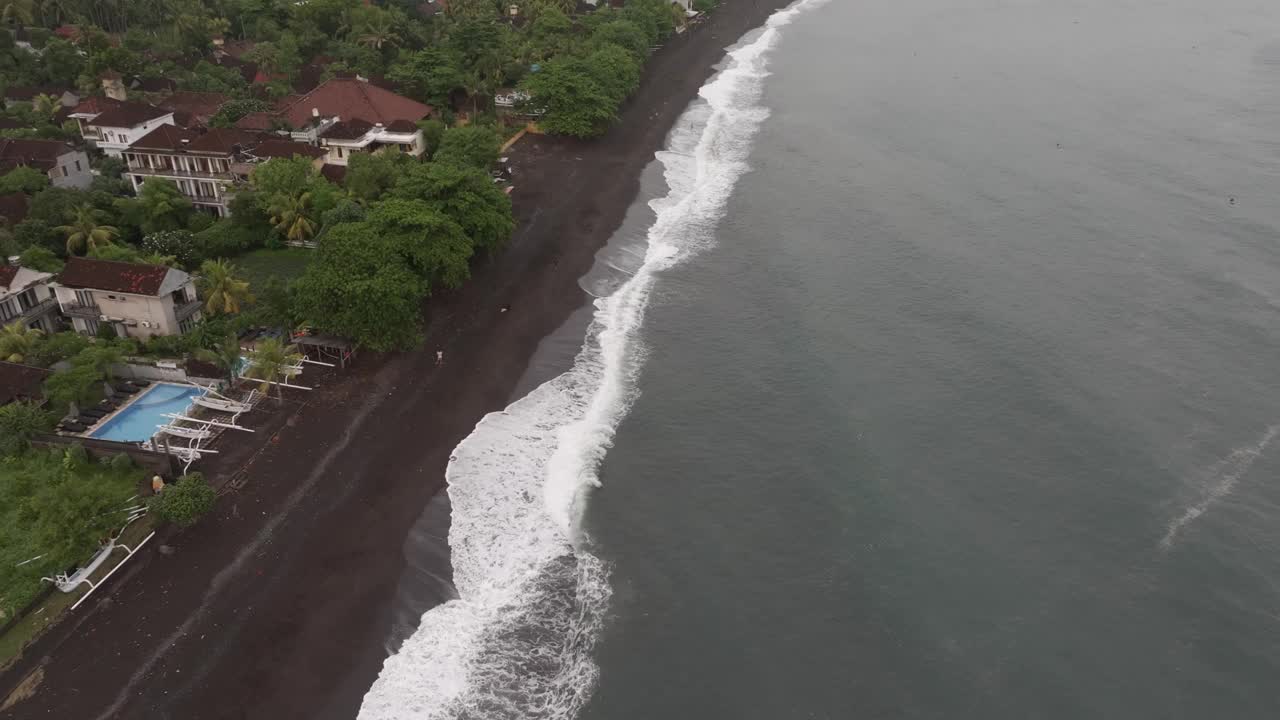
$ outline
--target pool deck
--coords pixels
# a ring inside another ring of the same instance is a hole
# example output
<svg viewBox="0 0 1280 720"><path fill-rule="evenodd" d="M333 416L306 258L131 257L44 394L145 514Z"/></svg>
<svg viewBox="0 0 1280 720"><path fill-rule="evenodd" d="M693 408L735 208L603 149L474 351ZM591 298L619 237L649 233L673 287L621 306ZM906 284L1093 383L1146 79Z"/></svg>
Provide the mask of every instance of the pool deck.
<svg viewBox="0 0 1280 720"><path fill-rule="evenodd" d="M161 382L152 382L147 388L139 388L137 393L129 397L126 401L85 431L80 433L62 433L70 436L96 439L115 442L140 443L146 440L112 440L100 437L95 434L104 431L110 423L131 407L158 387L166 385L185 388L194 388L199 386L183 383ZM118 382L128 382L123 380Z"/></svg>

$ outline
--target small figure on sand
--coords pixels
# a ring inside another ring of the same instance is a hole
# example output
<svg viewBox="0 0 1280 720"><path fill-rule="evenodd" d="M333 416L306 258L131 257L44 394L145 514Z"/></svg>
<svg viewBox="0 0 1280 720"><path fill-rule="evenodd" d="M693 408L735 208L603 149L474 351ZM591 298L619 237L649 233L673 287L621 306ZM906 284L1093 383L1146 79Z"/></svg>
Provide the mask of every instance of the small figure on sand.
<svg viewBox="0 0 1280 720"><path fill-rule="evenodd" d="M443 363L443 350L436 350L436 360L435 365L440 367Z"/></svg>

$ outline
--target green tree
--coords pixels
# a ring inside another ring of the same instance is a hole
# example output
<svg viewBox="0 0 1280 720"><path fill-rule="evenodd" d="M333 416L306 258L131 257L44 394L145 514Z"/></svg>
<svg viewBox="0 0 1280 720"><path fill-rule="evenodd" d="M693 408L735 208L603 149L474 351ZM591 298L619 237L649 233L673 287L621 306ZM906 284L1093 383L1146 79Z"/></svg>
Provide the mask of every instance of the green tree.
<svg viewBox="0 0 1280 720"><path fill-rule="evenodd" d="M241 98L231 100L221 106L217 112L210 120L210 125L214 127L231 127L238 121L248 114L255 112L263 112L271 110L272 106L265 101L254 98Z"/></svg>
<svg viewBox="0 0 1280 720"><path fill-rule="evenodd" d="M301 192L296 194L285 194L277 195L269 209L271 223L282 236L291 242L306 242L313 238L318 227L313 219L314 211L311 192Z"/></svg>
<svg viewBox="0 0 1280 720"><path fill-rule="evenodd" d="M410 168L413 160L400 153L385 152L376 154L362 153L353 153L348 162L344 186L350 196L363 203L367 204L379 199L393 187L399 176Z"/></svg>
<svg viewBox="0 0 1280 720"><path fill-rule="evenodd" d="M80 365L56 372L47 379L44 384L45 393L53 407L65 410L71 402L83 405L91 404L101 398L103 376L92 366Z"/></svg>
<svg viewBox="0 0 1280 720"><path fill-rule="evenodd" d="M32 168L23 166L14 169L0 177L0 193L8 193L21 192L29 194L34 194L49 187L49 179L46 174Z"/></svg>
<svg viewBox="0 0 1280 720"><path fill-rule="evenodd" d="M641 65L637 57L618 45L607 44L600 47L587 56L585 63L586 70L596 81L597 85L608 94L615 107L619 105L638 87L641 75Z"/></svg>
<svg viewBox="0 0 1280 720"><path fill-rule="evenodd" d="M29 24L33 22L33 0L3 0L0 4L0 21L5 23L18 25Z"/></svg>
<svg viewBox="0 0 1280 720"><path fill-rule="evenodd" d="M35 402L17 401L0 406L0 455L10 457L18 455L26 450L30 439L36 435L50 431L53 426L53 418Z"/></svg>
<svg viewBox="0 0 1280 720"><path fill-rule="evenodd" d="M601 134L616 116L617 102L610 92L601 86L585 60L578 58L558 58L543 65L539 72L528 75L523 82L524 89L531 94L531 105L545 113L538 122L548 132L586 138Z"/></svg>
<svg viewBox="0 0 1280 720"><path fill-rule="evenodd" d="M350 338L363 347L378 351L411 347L418 341L423 299L427 290L427 283L397 255L388 240L375 234L367 223L345 223L336 226L329 232L303 276L294 283L294 314L299 320L331 333Z"/></svg>
<svg viewBox="0 0 1280 720"><path fill-rule="evenodd" d="M258 343L256 347L248 353L249 364L244 373L244 377L261 380L260 390L269 395L273 384L276 389L276 399L282 402L282 391L280 383L294 371L290 370L301 361L302 357L292 346L287 346L278 338L268 338Z"/></svg>
<svg viewBox="0 0 1280 720"><path fill-rule="evenodd" d="M238 268L225 259L205 260L201 265L198 282L200 293L205 299L205 309L212 315L239 313L243 306L253 302L253 297L250 292L249 282L238 278Z"/></svg>
<svg viewBox="0 0 1280 720"><path fill-rule="evenodd" d="M383 12L370 16L357 30L357 43L380 50L387 45L398 45L401 39L396 29L395 19L388 13Z"/></svg>
<svg viewBox="0 0 1280 720"><path fill-rule="evenodd" d="M458 224L477 247L489 251L496 249L507 241L514 229L510 197L494 184L485 172L476 168L440 162L415 165L409 173L399 180L389 197L423 202L427 208L440 212Z"/></svg>
<svg viewBox="0 0 1280 720"><path fill-rule="evenodd" d="M433 157L434 161L474 167L486 170L496 162L501 145L501 138L496 131L489 127L477 125L453 128L444 132L440 144Z"/></svg>
<svg viewBox="0 0 1280 720"><path fill-rule="evenodd" d="M168 262L156 263L180 265L184 267L190 267L196 259L198 252L194 234L188 230L166 230L148 234L142 239L141 250L150 256L172 258L172 263Z"/></svg>
<svg viewBox="0 0 1280 720"><path fill-rule="evenodd" d="M466 80L463 70L463 61L460 54L445 48L434 47L402 55L399 61L392 65L387 74L388 78L399 85L412 97L439 106L447 105L451 93L465 84Z"/></svg>
<svg viewBox="0 0 1280 720"><path fill-rule="evenodd" d="M230 333L211 348L199 348L193 354L197 359L215 364L223 371L230 382L236 382L236 373L239 368L243 354L237 337L234 333Z"/></svg>
<svg viewBox="0 0 1280 720"><path fill-rule="evenodd" d="M16 320L0 328L0 359L13 363L24 363L37 345L43 334L41 330L27 327L21 320Z"/></svg>
<svg viewBox="0 0 1280 720"><path fill-rule="evenodd" d="M591 43L598 48L606 44L615 44L625 49L631 53L638 59L644 58L648 53L649 41L643 30L634 23L624 20L616 20L604 24L597 28L591 35Z"/></svg>
<svg viewBox="0 0 1280 720"><path fill-rule="evenodd" d="M390 250L399 256L411 270L428 281L429 286L440 285L451 288L459 286L469 275L469 260L474 251L474 244L459 224L423 200L389 199L373 207L365 224L388 245Z"/></svg>
<svg viewBox="0 0 1280 720"><path fill-rule="evenodd" d="M148 510L163 520L185 528L194 525L199 519L213 508L216 502L216 492L209 484L201 473L195 472L183 476L174 484L166 486L159 494L151 496L148 500Z"/></svg>
<svg viewBox="0 0 1280 720"><path fill-rule="evenodd" d="M56 230L66 235L66 251L68 255L74 255L80 250L91 251L110 244L112 239L118 235L118 229L112 226L100 224L98 219L99 213L92 208L86 205L77 210L73 221L67 225L59 226Z"/></svg>
<svg viewBox="0 0 1280 720"><path fill-rule="evenodd" d="M183 195L174 182L160 178L152 178L143 183L138 194L137 203L142 215L140 226L143 232L148 234L157 232L183 229L192 212L193 207L191 201Z"/></svg>
<svg viewBox="0 0 1280 720"><path fill-rule="evenodd" d="M423 135L424 151L423 158L430 160L438 148L446 128L445 124L441 120L433 118L429 118L418 122L418 126Z"/></svg>

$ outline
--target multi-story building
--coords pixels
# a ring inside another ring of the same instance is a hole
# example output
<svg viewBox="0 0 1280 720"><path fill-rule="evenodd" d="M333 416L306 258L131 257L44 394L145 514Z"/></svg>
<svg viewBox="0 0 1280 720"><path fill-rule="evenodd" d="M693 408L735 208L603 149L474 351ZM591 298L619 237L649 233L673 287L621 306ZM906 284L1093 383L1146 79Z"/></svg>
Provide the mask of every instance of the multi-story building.
<svg viewBox="0 0 1280 720"><path fill-rule="evenodd" d="M88 188L92 181L88 155L63 141L31 139L0 139L0 174L18 167L28 167L44 172L54 187Z"/></svg>
<svg viewBox="0 0 1280 720"><path fill-rule="evenodd" d="M372 84L360 78L336 78L327 81L306 94L287 100L274 112L249 113L236 126L246 130L286 132L293 140L321 146L328 152L325 158L327 164L345 165L352 152L374 152L384 149L392 149L416 156L425 151L425 143L416 122L431 116L431 107Z"/></svg>
<svg viewBox="0 0 1280 720"><path fill-rule="evenodd" d="M83 102L75 108L70 116L78 121L82 134L86 141L102 150L107 155L118 157L134 142L159 126L176 124L174 111L145 104L126 101L105 101L95 98L94 109L104 107L94 114Z"/></svg>
<svg viewBox="0 0 1280 720"><path fill-rule="evenodd" d="M238 129L212 129L204 133L198 133L170 125L161 125L131 144L123 154L128 167L126 174L136 191L151 178L163 178L176 184L180 191L198 207L221 216L228 215L228 205L236 183L246 180L253 163L265 159L295 155L314 157L323 154L322 150L300 143L295 143Z"/></svg>
<svg viewBox="0 0 1280 720"><path fill-rule="evenodd" d="M188 273L161 265L151 265L71 257L53 285L59 309L69 318L75 331L91 335L97 335L103 326L111 326L117 335L144 339L157 335L173 335L188 332L201 318L201 307L192 278Z"/></svg>
<svg viewBox="0 0 1280 720"><path fill-rule="evenodd" d="M50 284L54 275L7 263L0 266L0 327L17 321L28 327L54 333L59 327L58 308Z"/></svg>

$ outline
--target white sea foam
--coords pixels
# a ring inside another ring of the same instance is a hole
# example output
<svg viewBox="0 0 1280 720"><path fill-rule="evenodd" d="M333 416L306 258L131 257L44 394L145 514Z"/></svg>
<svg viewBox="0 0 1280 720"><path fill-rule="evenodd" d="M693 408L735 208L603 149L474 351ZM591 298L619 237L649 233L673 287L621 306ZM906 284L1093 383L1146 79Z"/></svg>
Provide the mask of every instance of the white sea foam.
<svg viewBox="0 0 1280 720"><path fill-rule="evenodd" d="M589 551L578 522L586 493L599 485L598 468L635 394L634 380L644 358L637 334L658 273L684 260L710 243L732 188L744 171L751 140L768 112L758 104L769 51L777 41L779 29L804 9L826 0L803 0L773 15L758 36L731 51L729 65L700 90L700 97L680 119L658 159L663 163L669 194L650 203L657 216L648 233L644 263L609 296L595 300L595 314L572 370L540 386L502 412L487 415L455 451L446 474L453 515L449 537L457 598L425 613L417 630L388 661L362 702L361 720L417 720L455 718L567 720L576 716L595 686L598 670L591 657L610 593L607 570Z"/></svg>
<svg viewBox="0 0 1280 720"><path fill-rule="evenodd" d="M1234 449L1225 457L1214 463L1205 473L1207 481L1202 487L1200 500L1187 507L1168 524L1166 533L1160 542L1161 548L1167 550L1172 547L1179 534L1187 525L1201 516L1214 504L1231 493L1240 479L1250 470L1256 460L1280 433L1280 425L1269 426L1261 437L1254 443Z"/></svg>

